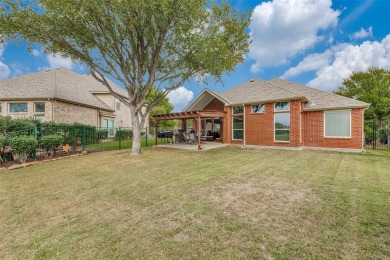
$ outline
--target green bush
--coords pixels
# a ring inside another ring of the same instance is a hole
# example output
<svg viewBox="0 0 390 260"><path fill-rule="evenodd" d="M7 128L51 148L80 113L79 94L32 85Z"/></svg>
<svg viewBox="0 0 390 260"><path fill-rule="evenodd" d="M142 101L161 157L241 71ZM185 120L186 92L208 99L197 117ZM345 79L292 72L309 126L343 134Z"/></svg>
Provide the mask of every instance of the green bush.
<svg viewBox="0 0 390 260"><path fill-rule="evenodd" d="M42 148L49 152L50 151L52 151L54 153L56 152L59 146L63 144L63 137L59 135L46 135L48 136L43 136L40 141Z"/></svg>
<svg viewBox="0 0 390 260"><path fill-rule="evenodd" d="M27 158L27 156L31 156L35 148L36 144L36 142L32 136L15 136L17 137L12 137L10 143L12 147L12 153L15 154L19 155L19 158L20 162L25 162Z"/></svg>
<svg viewBox="0 0 390 260"><path fill-rule="evenodd" d="M389 144L389 142L390 130L382 129L380 129L379 132L379 141L383 144Z"/></svg>
<svg viewBox="0 0 390 260"><path fill-rule="evenodd" d="M97 142L98 142L103 139L107 139L108 137L108 135L109 131L105 129L99 129L101 130L96 130Z"/></svg>
<svg viewBox="0 0 390 260"><path fill-rule="evenodd" d="M128 140L132 139L133 135L133 133L131 129L121 129L117 130L117 131L115 135L115 139L118 140Z"/></svg>
<svg viewBox="0 0 390 260"><path fill-rule="evenodd" d="M0 136L0 150L4 145L5 147L6 140L5 136Z"/></svg>

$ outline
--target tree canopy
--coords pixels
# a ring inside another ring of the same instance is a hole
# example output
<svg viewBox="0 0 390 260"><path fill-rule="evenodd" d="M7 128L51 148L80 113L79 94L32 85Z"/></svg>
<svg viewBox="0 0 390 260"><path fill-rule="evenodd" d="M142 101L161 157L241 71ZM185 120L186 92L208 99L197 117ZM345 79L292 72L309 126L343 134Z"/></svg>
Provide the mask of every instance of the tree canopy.
<svg viewBox="0 0 390 260"><path fill-rule="evenodd" d="M42 44L46 53L57 53L88 65L93 76L108 88L110 92L130 108L134 137L132 154L136 155L140 153L140 130L144 125L148 115L153 107L171 91L179 87L192 78L196 77L206 82L210 79L221 81L223 73L232 71L238 63L242 62L244 53L248 50L249 36L245 31L249 23L250 14L241 14L232 10L229 4L219 1L211 2L204 0L115 0L106 1L88 0L79 1L68 0L2 0L0 4L0 35L2 41L17 40L15 41L27 40L30 49L33 43ZM105 76L109 76L124 86L128 93L128 100L113 92ZM148 98L155 86L159 94L152 99Z"/></svg>
<svg viewBox="0 0 390 260"><path fill-rule="evenodd" d="M342 86L336 91L333 93L357 99L371 104L369 109L366 112L367 118L382 121L386 118L390 118L390 71L380 68L371 67L365 72L355 72L348 78L343 81Z"/></svg>

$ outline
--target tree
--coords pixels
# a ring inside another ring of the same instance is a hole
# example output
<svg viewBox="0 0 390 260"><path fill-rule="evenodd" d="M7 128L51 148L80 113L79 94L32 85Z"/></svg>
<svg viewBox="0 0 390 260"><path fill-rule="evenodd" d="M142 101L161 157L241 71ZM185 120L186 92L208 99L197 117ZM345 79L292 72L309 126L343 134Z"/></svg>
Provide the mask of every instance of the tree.
<svg viewBox="0 0 390 260"><path fill-rule="evenodd" d="M349 78L345 79L337 91L333 93L360 100L371 104L370 108L366 112L367 118L375 119L379 120L381 126L382 126L385 118L390 116L390 71L380 68L370 67L367 72L354 72Z"/></svg>
<svg viewBox="0 0 390 260"><path fill-rule="evenodd" d="M150 119L149 117L150 127L154 127L156 126L156 122L155 122L153 117L151 116L158 114L163 114L172 112L173 108L174 108L167 97L165 97L155 106L154 106L150 113ZM174 120L164 120L159 123L159 127L166 128L173 128L176 124ZM155 93L151 95L150 99L153 99L156 94L156 90Z"/></svg>
<svg viewBox="0 0 390 260"><path fill-rule="evenodd" d="M30 50L33 43L42 44L46 53L57 53L88 65L93 76L108 88L110 92L130 108L134 135L133 139L132 154L139 155L141 148L141 130L150 111L171 91L179 87L185 82L195 77L200 78L206 83L212 80L221 81L223 73L232 71L236 65L243 61L243 54L248 50L249 36L245 31L249 23L250 15L232 11L229 5L220 1L210 2L206 0L116 0L107 1L87 0L82 1L66 0L2 0L0 4L0 34L3 42L10 41L20 42L26 40ZM105 77L110 77L123 85L129 94L127 100L113 91ZM149 96L155 86L159 93L149 102Z"/></svg>

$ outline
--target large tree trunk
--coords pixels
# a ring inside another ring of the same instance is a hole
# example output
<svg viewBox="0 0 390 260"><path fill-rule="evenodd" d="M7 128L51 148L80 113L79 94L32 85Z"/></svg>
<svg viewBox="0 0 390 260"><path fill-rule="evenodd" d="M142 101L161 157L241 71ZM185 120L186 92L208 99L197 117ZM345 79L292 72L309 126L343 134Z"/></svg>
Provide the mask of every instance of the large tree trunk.
<svg viewBox="0 0 390 260"><path fill-rule="evenodd" d="M134 108L130 107L132 119L132 127L133 135L132 150L131 155L140 155L141 153L141 145L142 137L141 133L143 129L148 115L140 112L138 113L134 112Z"/></svg>

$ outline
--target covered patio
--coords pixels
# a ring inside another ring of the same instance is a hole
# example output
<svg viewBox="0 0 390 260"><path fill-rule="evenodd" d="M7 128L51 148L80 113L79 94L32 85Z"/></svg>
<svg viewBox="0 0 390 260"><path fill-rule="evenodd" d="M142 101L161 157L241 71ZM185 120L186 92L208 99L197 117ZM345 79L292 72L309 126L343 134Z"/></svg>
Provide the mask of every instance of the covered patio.
<svg viewBox="0 0 390 260"><path fill-rule="evenodd" d="M180 112L165 114L159 114L153 116L156 122L155 131L156 134L158 130L158 125L161 120L182 120L182 131L187 132L186 120L190 119L195 120L196 124L196 128L195 133L197 140L197 148L203 151L204 147L202 144L202 120L206 120L204 122L206 131L206 125L207 119L212 125L212 129L214 126L214 122L219 118L220 131L223 130L221 126L226 113L226 112L222 111L208 110L200 110L198 111L192 111ZM155 145L158 145L157 138L157 134L155 136ZM204 134L206 134L205 130Z"/></svg>

